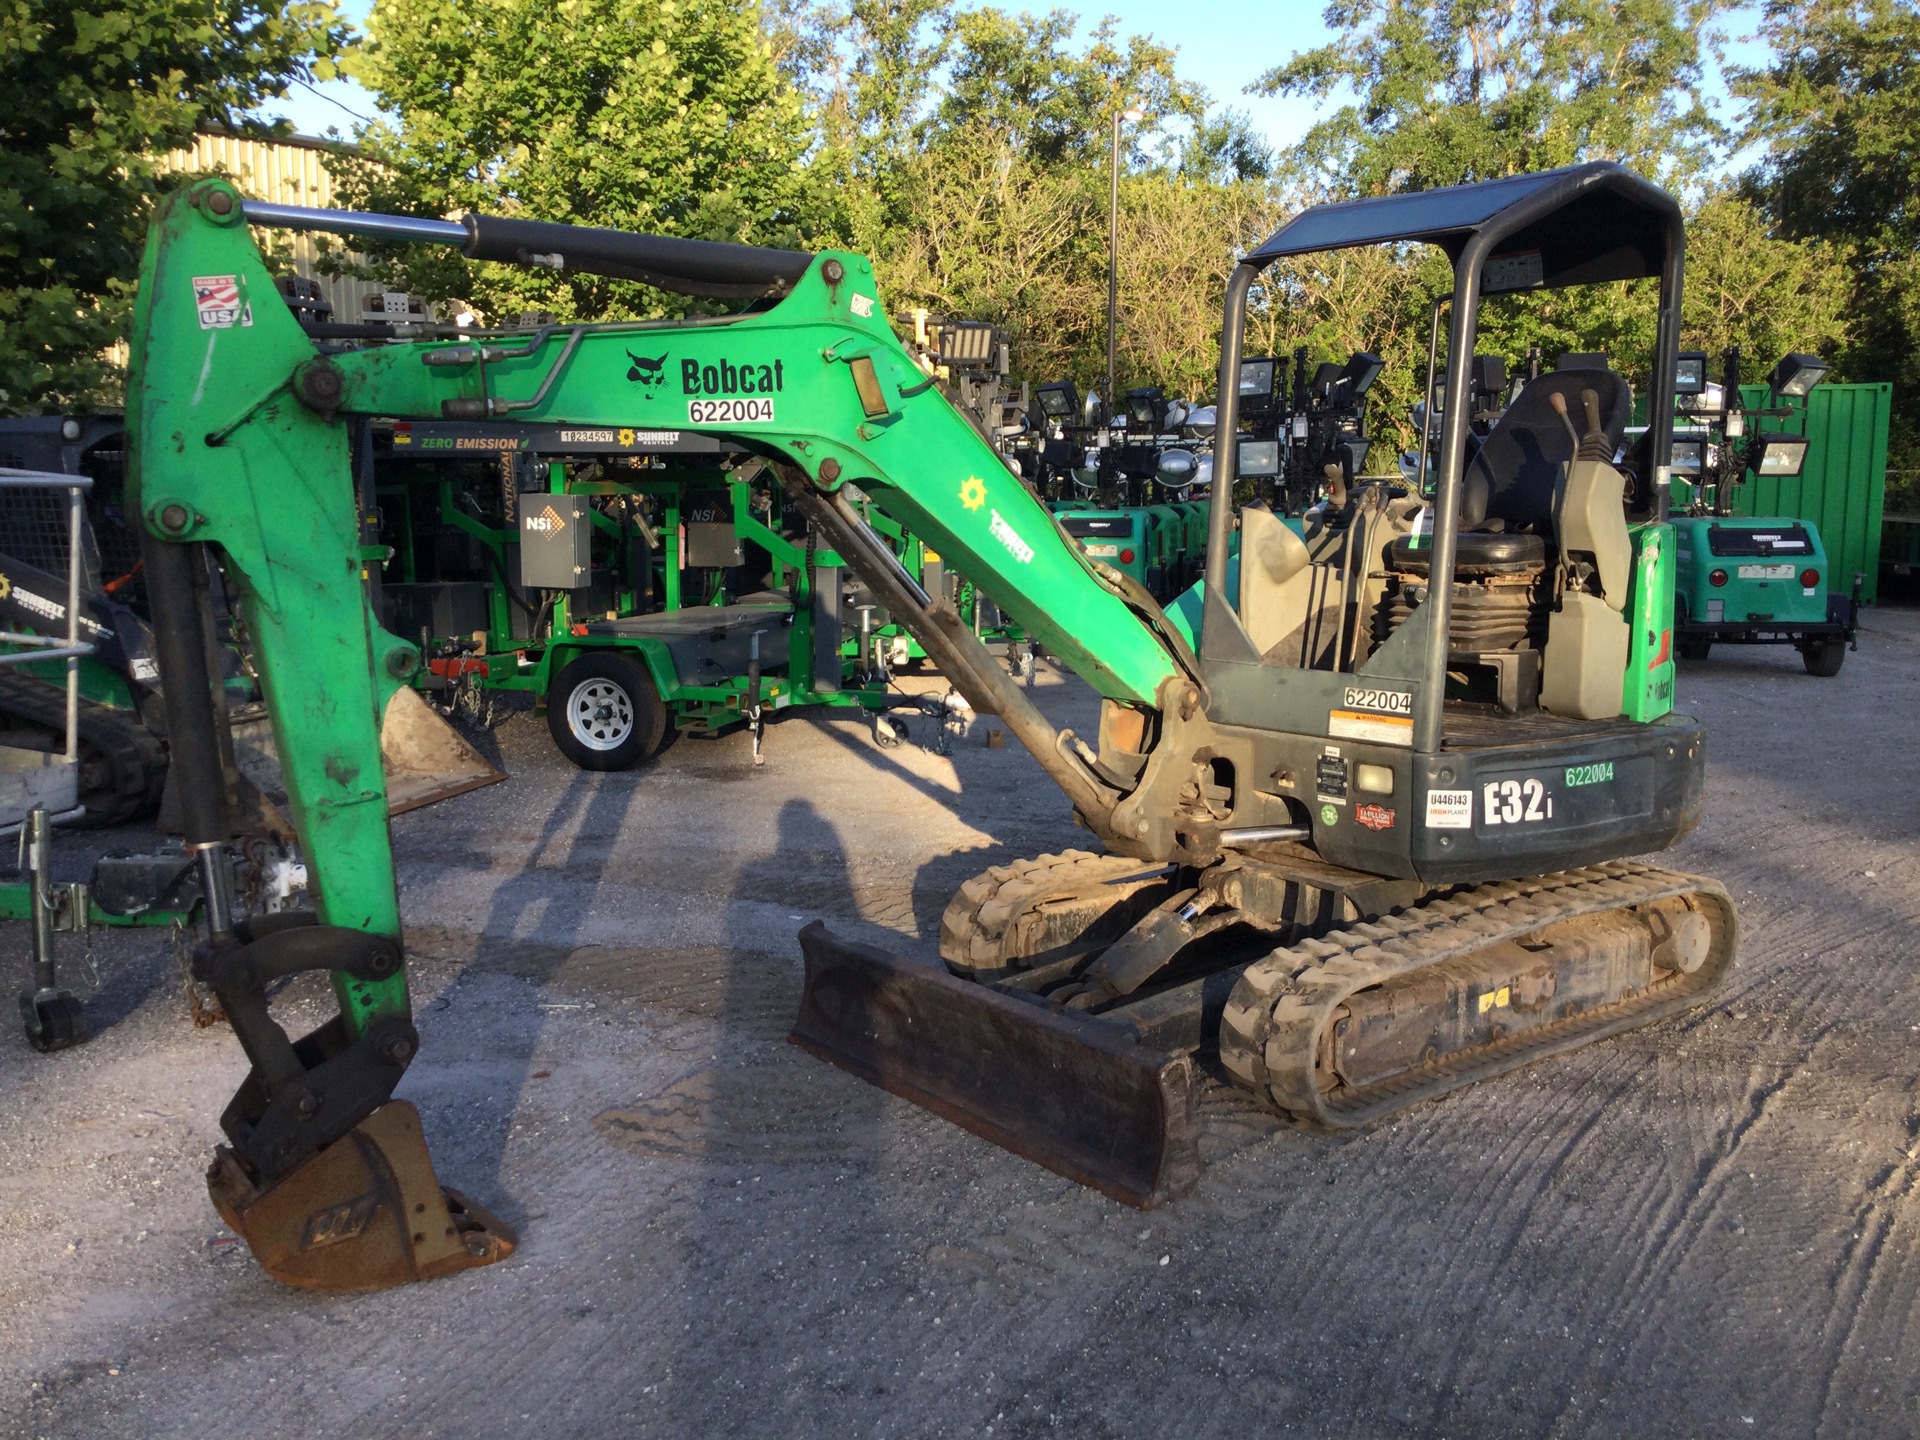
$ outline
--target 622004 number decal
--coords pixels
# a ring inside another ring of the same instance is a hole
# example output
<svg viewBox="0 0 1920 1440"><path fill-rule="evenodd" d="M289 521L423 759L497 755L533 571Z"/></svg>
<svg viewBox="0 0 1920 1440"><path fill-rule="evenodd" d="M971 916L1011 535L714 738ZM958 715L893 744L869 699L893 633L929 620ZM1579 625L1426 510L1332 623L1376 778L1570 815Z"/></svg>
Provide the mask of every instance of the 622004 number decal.
<svg viewBox="0 0 1920 1440"><path fill-rule="evenodd" d="M1484 826L1544 821L1553 815L1553 798L1539 778L1529 778L1523 781L1515 780L1490 781L1483 784L1483 798Z"/></svg>
<svg viewBox="0 0 1920 1440"><path fill-rule="evenodd" d="M1346 687L1344 694L1344 704L1346 709L1382 712L1393 715L1411 715L1412 692L1356 687Z"/></svg>
<svg viewBox="0 0 1920 1440"><path fill-rule="evenodd" d="M772 399L753 398L748 399L698 400L689 402L689 423L694 425L748 422L772 422L775 418L774 403Z"/></svg>

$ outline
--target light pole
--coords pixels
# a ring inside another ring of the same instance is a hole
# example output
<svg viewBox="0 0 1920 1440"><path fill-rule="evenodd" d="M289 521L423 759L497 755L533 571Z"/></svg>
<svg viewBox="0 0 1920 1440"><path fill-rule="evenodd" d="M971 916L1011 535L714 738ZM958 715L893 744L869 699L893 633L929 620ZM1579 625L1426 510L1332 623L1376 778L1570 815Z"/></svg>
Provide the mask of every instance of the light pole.
<svg viewBox="0 0 1920 1440"><path fill-rule="evenodd" d="M1111 133L1109 260L1106 339L1106 371L1105 420L1109 427L1114 411L1114 395L1116 383L1117 277L1119 145L1121 121L1136 123L1144 118L1144 112L1137 108L1128 108L1113 115ZM1103 433L1100 443L1105 444L1106 437Z"/></svg>

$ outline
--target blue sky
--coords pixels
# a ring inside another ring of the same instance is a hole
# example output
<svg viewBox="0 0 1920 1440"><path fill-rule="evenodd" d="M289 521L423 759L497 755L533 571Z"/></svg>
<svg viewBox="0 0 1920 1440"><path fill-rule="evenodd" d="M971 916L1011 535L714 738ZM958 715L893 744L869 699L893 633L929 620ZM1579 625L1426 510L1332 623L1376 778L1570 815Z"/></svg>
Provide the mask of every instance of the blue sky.
<svg viewBox="0 0 1920 1440"><path fill-rule="evenodd" d="M1242 93L1258 76L1299 52L1326 43L1331 36L1321 20L1322 6L1312 0L1271 0L1255 6L1244 0L1111 0L1084 8L1066 4L1058 8L1081 9L1083 34L1105 14L1118 17L1123 34L1143 33L1178 48L1180 73L1207 88L1215 103L1243 110L1274 147L1284 150L1298 140L1315 120L1315 103L1308 99L1255 97ZM264 115L288 117L301 133L322 134L330 125L351 134L355 114L368 117L375 112L371 96L353 82L339 81L308 89L296 88L286 99L263 107ZM1739 40L1753 31L1757 3L1737 9L1728 25L1731 63L1755 63L1763 53L1761 47ZM1059 0L998 0L1004 9L1053 9ZM371 0L344 0L342 10L357 23L364 19ZM1732 113L1717 75L1709 88L1728 119Z"/></svg>

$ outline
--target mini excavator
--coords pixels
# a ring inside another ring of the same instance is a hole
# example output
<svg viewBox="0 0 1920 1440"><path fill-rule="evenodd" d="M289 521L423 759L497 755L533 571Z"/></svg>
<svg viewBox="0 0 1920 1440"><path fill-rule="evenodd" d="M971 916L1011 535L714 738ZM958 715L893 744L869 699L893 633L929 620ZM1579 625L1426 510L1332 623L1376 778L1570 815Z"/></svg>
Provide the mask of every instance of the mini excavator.
<svg viewBox="0 0 1920 1440"><path fill-rule="evenodd" d="M1366 244L1436 245L1452 263L1441 438L1430 496L1401 480L1356 482L1343 509L1303 537L1257 506L1234 514L1231 458L1212 494L1205 578L1165 609L1126 575L1091 561L914 364L889 327L868 261L471 215L448 222L256 203L214 178L174 196L157 216L144 262L132 350L133 463L176 767L186 772L188 842L210 856L227 837L200 554L211 551L237 600L266 694L318 913L218 928L196 958L252 1062L209 1178L216 1205L271 1273L296 1286L373 1288L499 1260L515 1240L482 1206L438 1186L417 1113L392 1093L419 1044L410 1016L378 737L383 712L422 661L413 643L382 630L367 605L348 432L365 416L633 426L727 466L771 466L812 528L815 561L853 570L981 714L995 714L1067 795L1089 848L994 867L962 887L944 912L938 964L803 929L806 981L794 1042L1044 1165L1138 1207L1160 1204L1197 1182L1196 1098L1211 1074L1320 1126L1345 1127L1694 1006L1723 978L1736 950L1733 906L1720 885L1631 859L1675 844L1700 819L1705 752L1702 726L1672 711L1673 556L1666 507L1685 237L1674 199L1616 164L1596 163L1461 187L1308 208L1240 262L1227 288L1216 437L1231 457L1248 295L1275 259ZM322 355L279 297L250 225L449 246L478 261L597 273L742 305L734 313L691 320L424 332L417 339ZM1658 282L1647 432L1628 445L1628 382L1593 356L1540 376L1470 445L1468 370L1483 296L1644 278ZM947 604L923 591L863 519L868 505L926 540L1102 697L1092 743L1048 721ZM296 1042L268 1014L266 986L307 969L331 973L339 1016ZM664 358L636 377L631 355Z"/></svg>

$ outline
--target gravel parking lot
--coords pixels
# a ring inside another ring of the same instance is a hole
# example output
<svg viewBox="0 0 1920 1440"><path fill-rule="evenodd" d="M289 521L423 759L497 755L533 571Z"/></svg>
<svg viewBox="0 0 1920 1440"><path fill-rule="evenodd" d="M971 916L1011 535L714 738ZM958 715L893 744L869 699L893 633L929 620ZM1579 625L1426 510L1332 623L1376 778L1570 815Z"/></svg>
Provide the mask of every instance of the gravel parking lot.
<svg viewBox="0 0 1920 1440"><path fill-rule="evenodd" d="M1920 610L1873 610L1840 676L1813 680L1790 649L1733 650L1682 670L1681 703L1711 728L1708 819L1669 862L1722 880L1742 909L1742 954L1731 983L1706 1009L1428 1105L1370 1132L1332 1136L1278 1120L1222 1089L1205 1106L1206 1177L1196 1193L1152 1215L1119 1207L821 1064L783 1043L800 987L796 932L807 919L932 955L941 907L962 880L993 862L1078 844L1065 803L1023 751L986 747L983 721L951 750L874 748L863 722L789 717L771 729L761 770L743 737L679 742L644 772L588 776L558 758L538 717L515 713L495 733L510 781L399 819L395 828L423 1048L400 1092L420 1105L442 1176L521 1227L523 1248L503 1265L372 1297L299 1294L269 1281L210 1209L201 1176L244 1061L229 1031L191 1028L169 949L152 931L98 943L94 1040L76 1052L42 1058L9 1029L0 1050L0 1433L9 1436L1547 1436L1911 1436L1920 1428L1920 979L1913 936L1920 919ZM1042 667L1034 693L1051 715L1089 730L1092 692ZM325 1017L325 991L302 984L282 1002L290 1027ZM129 832L62 843L76 875L91 849L152 843Z"/></svg>

